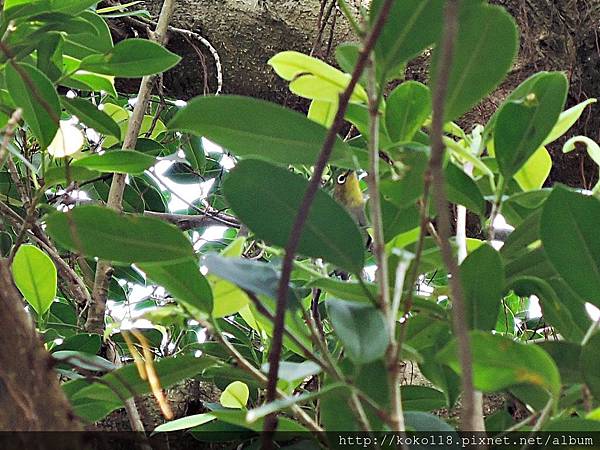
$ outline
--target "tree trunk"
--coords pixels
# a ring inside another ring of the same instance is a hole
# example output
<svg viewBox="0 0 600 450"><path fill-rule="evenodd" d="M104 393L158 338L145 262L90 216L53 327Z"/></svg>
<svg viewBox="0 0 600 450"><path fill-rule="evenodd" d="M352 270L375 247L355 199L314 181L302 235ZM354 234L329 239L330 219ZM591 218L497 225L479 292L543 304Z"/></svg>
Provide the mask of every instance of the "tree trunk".
<svg viewBox="0 0 600 450"><path fill-rule="evenodd" d="M76 431L81 429L59 384L57 376L52 367L52 362L41 341L30 318L25 311L22 298L13 283L8 260L0 259L0 341L3 347L0 353L0 431Z"/></svg>
<svg viewBox="0 0 600 450"><path fill-rule="evenodd" d="M316 39L322 0L179 0L173 25L197 32L212 43L220 55L224 78L223 93L247 95L277 102L296 109L305 110L307 102L290 94L285 83L278 78L267 64L268 59L277 52L289 49L309 53ZM485 123L491 114L513 88L530 75L540 70L561 70L566 72L571 82L569 106L598 95L597 81L600 77L600 47L597 29L600 22L600 0L489 0L507 8L517 21L521 32L521 47L519 57L511 74L499 89L464 118L462 124L471 126L476 123ZM186 99L205 93L205 79L208 84L208 93L216 90L216 78L212 56L201 44L195 43L196 50L180 35L172 34L170 48L183 57L182 64L164 76L168 95ZM563 155L560 142L550 149L555 164L548 183L561 182L575 186L593 186L598 176L598 169L585 152L579 150ZM332 53L338 43L354 39L345 20L335 9L328 21L316 54L332 62ZM600 117L597 106L588 109L572 133L587 134L595 140L600 140ZM407 78L427 82L428 58L419 58L407 69ZM146 5L151 12L156 13L163 0L147 0ZM200 59L197 50L203 55Z"/></svg>

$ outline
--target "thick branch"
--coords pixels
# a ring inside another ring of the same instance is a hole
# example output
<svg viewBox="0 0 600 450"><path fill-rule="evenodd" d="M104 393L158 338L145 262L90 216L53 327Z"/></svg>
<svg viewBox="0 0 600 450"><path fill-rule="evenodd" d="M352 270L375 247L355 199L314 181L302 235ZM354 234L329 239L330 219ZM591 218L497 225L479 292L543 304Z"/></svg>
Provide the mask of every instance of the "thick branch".
<svg viewBox="0 0 600 450"><path fill-rule="evenodd" d="M52 369L51 360L36 332L30 317L26 313L21 295L14 286L8 260L0 259L0 341L6 345L0 353L0 431L77 431L81 429L59 384L57 375Z"/></svg>

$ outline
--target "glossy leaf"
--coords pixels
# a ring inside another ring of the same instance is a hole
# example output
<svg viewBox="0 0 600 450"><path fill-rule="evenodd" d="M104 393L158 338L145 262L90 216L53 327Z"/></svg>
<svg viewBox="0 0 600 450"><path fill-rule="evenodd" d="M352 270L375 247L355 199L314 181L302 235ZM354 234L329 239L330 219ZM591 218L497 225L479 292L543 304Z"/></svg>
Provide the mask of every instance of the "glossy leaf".
<svg viewBox="0 0 600 450"><path fill-rule="evenodd" d="M284 51L273 56L268 62L279 76L290 82L289 88L294 94L308 99L332 102L337 100L347 87L351 78L349 74L345 73L314 57L293 51ZM365 89L358 84L354 90L351 100L366 103L368 99Z"/></svg>
<svg viewBox="0 0 600 450"><path fill-rule="evenodd" d="M77 167L82 167L100 172L116 173L120 173L138 175L142 174L157 162L156 158L134 150L118 150L116 151L111 151L100 154L93 154L76 160L72 162L72 166Z"/></svg>
<svg viewBox="0 0 600 450"><path fill-rule="evenodd" d="M485 392L492 392L501 390L511 386L526 383L545 388L557 398L561 385L560 375L555 363L550 356L539 347L516 342L509 338L480 331L472 331L470 334L474 384L476 388ZM435 358L440 362L446 364L460 374L460 366L457 355L457 347L456 340L452 340Z"/></svg>
<svg viewBox="0 0 600 450"><path fill-rule="evenodd" d="M240 162L225 181L224 192L227 200L240 219L259 237L283 248L287 243L289 235L307 186L307 180L286 170L258 160L245 160ZM340 267L353 272L361 271L363 264L363 241L359 230L347 211L323 191L318 191L309 213L298 248L298 252L307 256L320 257Z"/></svg>
<svg viewBox="0 0 600 450"><path fill-rule="evenodd" d="M391 140L395 142L410 141L423 124L431 114L431 94L428 87L416 81L408 81L403 83L394 89L387 99L386 103L385 118L385 124Z"/></svg>
<svg viewBox="0 0 600 450"><path fill-rule="evenodd" d="M550 283L540 278L533 276L523 276L511 281L509 287L513 289L519 296L527 297L531 295L535 295L539 298L544 320L551 325L567 340L580 341L584 335L583 331L579 328L578 323L574 320L573 313L577 313L576 305L569 301L569 297L565 295L559 295Z"/></svg>
<svg viewBox="0 0 600 450"><path fill-rule="evenodd" d="M100 74L110 75L118 77L136 78L142 76L151 75L163 72L177 65L181 58L158 44L149 40L134 38L129 38L120 42L109 51L102 55L96 54L85 57L81 62L80 69Z"/></svg>
<svg viewBox="0 0 600 450"><path fill-rule="evenodd" d="M71 98L62 97L61 100L62 104L68 112L74 115L82 122L102 134L115 136L120 139L121 135L121 130L115 121L103 111L100 110L88 100L79 98Z"/></svg>
<svg viewBox="0 0 600 450"><path fill-rule="evenodd" d="M184 417L171 421L167 422L156 427L152 433L169 432L187 429L197 427L212 421L216 419L216 417L209 413L198 414Z"/></svg>
<svg viewBox="0 0 600 450"><path fill-rule="evenodd" d="M5 78L6 86L15 105L23 109L23 116L44 150L53 139L58 129L60 114L60 103L52 82L40 71L31 65L20 63L6 64L5 71Z"/></svg>
<svg viewBox="0 0 600 450"><path fill-rule="evenodd" d="M553 191L544 206L540 224L540 233L545 252L552 265L572 289L587 301L600 307L600 236L597 231L597 226L600 219L600 203L598 199L580 194L558 185Z"/></svg>
<svg viewBox="0 0 600 450"><path fill-rule="evenodd" d="M465 307L467 311L468 322L470 329L491 330L495 327L504 291L504 269L499 253L489 245L482 245L465 259L460 267L460 276L463 287Z"/></svg>
<svg viewBox="0 0 600 450"><path fill-rule="evenodd" d="M96 257L120 263L152 263L181 261L193 256L193 250L190 242L176 227L159 219L130 215L121 215L112 210L97 206L80 206L67 213L59 212L53 213L46 219L47 231L58 242L69 249L89 257Z"/></svg>
<svg viewBox="0 0 600 450"><path fill-rule="evenodd" d="M247 97L229 96L207 97L195 98L178 112L168 125L171 130L182 130L205 137L229 150L237 156L260 158L283 164L314 164L323 144L327 131L324 127L310 120L300 113L282 107L273 103ZM332 156L333 161L347 160L349 156L347 145L337 137Z"/></svg>
<svg viewBox="0 0 600 450"><path fill-rule="evenodd" d="M278 375L278 379L292 382L305 379L313 375L319 374L322 370L320 366L311 361L305 361L301 363L286 361L281 361L279 366ZM266 374L269 372L269 364L265 363L260 369Z"/></svg>
<svg viewBox="0 0 600 450"><path fill-rule="evenodd" d="M185 308L193 314L198 311L208 314L212 311L213 305L213 297L210 285L206 279L201 273L196 258L179 262L156 264L140 264L139 267L153 281L162 286Z"/></svg>
<svg viewBox="0 0 600 450"><path fill-rule="evenodd" d="M479 188L473 179L462 170L450 162L445 170L448 200L453 203L461 204L478 215L484 216L486 211L486 202Z"/></svg>
<svg viewBox="0 0 600 450"><path fill-rule="evenodd" d="M237 285L244 290L263 295L276 299L279 280L279 274L274 267L267 263L240 258L229 258L214 254L209 254L204 257L202 261L210 273ZM299 303L296 296L291 289L288 293L288 305L293 305Z"/></svg>
<svg viewBox="0 0 600 450"><path fill-rule="evenodd" d="M600 166L600 146L596 142L589 138L585 136L575 136L566 141L562 149L563 153L567 153L570 152L576 148L576 144L580 144L585 145L587 152L590 157L596 164Z"/></svg>
<svg viewBox="0 0 600 450"><path fill-rule="evenodd" d="M221 393L219 401L220 401L221 405L227 408L241 409L245 407L248 401L249 395L249 391L248 386L244 383L239 381L235 381L227 386L225 390Z"/></svg>
<svg viewBox="0 0 600 450"><path fill-rule="evenodd" d="M474 106L503 80L512 65L517 52L519 39L516 24L512 17L504 8L484 3L466 2L461 8L458 31L448 85L445 107L445 121L455 120ZM433 75L431 85L435 86L441 47L439 43L433 55L431 72Z"/></svg>
<svg viewBox="0 0 600 450"><path fill-rule="evenodd" d="M407 411L420 411L427 412L446 407L446 401L444 393L436 389L427 386L411 385L404 385L401 389L402 407Z"/></svg>
<svg viewBox="0 0 600 450"><path fill-rule="evenodd" d="M327 309L335 332L343 344L347 355L355 364L367 364L380 358L384 355L389 343L389 334L387 325L381 312L374 306L362 303L356 303L334 299L327 299Z"/></svg>
<svg viewBox="0 0 600 450"><path fill-rule="evenodd" d="M539 147L534 153L514 176L515 179L523 191L530 191L540 189L549 175L552 167L552 159L545 147Z"/></svg>
<svg viewBox="0 0 600 450"><path fill-rule="evenodd" d="M85 140L82 131L76 126L66 121L60 121L59 128L53 139L47 148L48 154L56 158L63 158L78 154L83 147Z"/></svg>
<svg viewBox="0 0 600 450"><path fill-rule="evenodd" d="M387 74L395 74L398 68L430 46L441 36L443 21L443 15L445 4L444 0L406 0L394 2L387 20L376 46L377 63L382 65ZM370 23L373 24L378 16L385 0L375 0L371 3L370 14Z"/></svg>
<svg viewBox="0 0 600 450"><path fill-rule="evenodd" d="M408 430L412 430L420 432L442 432L446 433L451 432L455 432L455 429L438 417L432 414L423 412L412 412L410 411L405 413L405 424Z"/></svg>
<svg viewBox="0 0 600 450"><path fill-rule="evenodd" d="M496 122L494 134L494 145L496 158L501 173L506 179L510 179L525 163L543 143L556 123L564 105L568 87L567 78L561 73L553 72L537 78L528 92L521 99L507 102L499 112Z"/></svg>
<svg viewBox="0 0 600 450"><path fill-rule="evenodd" d="M46 313L50 307L56 295L57 285L57 271L55 265L48 255L33 245L22 245L18 250L14 257L12 264L12 270L15 283L27 301L37 313L40 316Z"/></svg>
<svg viewBox="0 0 600 450"><path fill-rule="evenodd" d="M545 141L543 145L546 145L556 140L565 134L577 121L587 106L597 102L596 98L590 98L574 106L560 114L558 121Z"/></svg>

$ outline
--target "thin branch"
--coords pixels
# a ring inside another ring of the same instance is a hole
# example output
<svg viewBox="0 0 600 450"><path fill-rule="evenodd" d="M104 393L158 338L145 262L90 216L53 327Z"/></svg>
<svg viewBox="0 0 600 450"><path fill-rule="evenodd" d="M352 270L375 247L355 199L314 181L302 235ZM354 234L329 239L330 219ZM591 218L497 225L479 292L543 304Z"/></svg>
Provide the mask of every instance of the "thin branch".
<svg viewBox="0 0 600 450"><path fill-rule="evenodd" d="M443 141L443 131L445 107L450 71L452 64L455 40L458 32L458 18L459 0L448 0L445 11L445 20L443 38L440 50L441 54L439 67L433 94L433 111L431 129L431 155L428 171L432 178L433 196L437 213L437 222L440 241L440 248L444 262L448 270L452 304L452 315L454 332L458 342L458 352L462 375L462 383L463 395L461 417L461 429L468 431L485 431L478 429L479 417L482 413L477 407L476 397L474 393L471 351L469 333L466 321L466 314L463 293L457 261L453 255L450 240L450 222L443 170L443 161L445 149Z"/></svg>
<svg viewBox="0 0 600 450"><path fill-rule="evenodd" d="M8 149L10 142L14 136L16 127L21 119L22 115L22 108L17 108L13 113L7 123L4 130L4 134L0 148L0 170L1 170L9 154L9 150Z"/></svg>
<svg viewBox="0 0 600 450"><path fill-rule="evenodd" d="M347 87L340 97L338 109L332 126L329 130L318 158L315 164L314 170L290 233L289 239L285 249L285 255L283 260L281 277L279 281L276 312L272 343L269 355L269 368L266 401L270 402L275 399L279 365L281 353L288 285L290 280L294 257L300 241L302 231L312 203L319 188L324 170L331 155L336 138L344 123L344 116L351 96L366 66L371 52L381 32L394 0L386 0L380 12L378 19L366 39ZM263 447L268 450L273 447L272 438L277 425L277 418L275 413L267 417L264 424Z"/></svg>
<svg viewBox="0 0 600 450"><path fill-rule="evenodd" d="M217 212L212 213L206 210L205 215L192 215L182 214L164 213L149 211L145 211L144 215L161 219L177 226L180 230L185 231L202 227L211 226L222 226L224 225L232 227L239 228L239 221L234 217L223 213Z"/></svg>
<svg viewBox="0 0 600 450"><path fill-rule="evenodd" d="M100 260L97 264L94 285L92 293L92 303L89 310L85 329L90 332L102 334L104 326L104 320L109 281L113 272L111 264L107 261ZM136 104L129 122L123 145L124 150L135 149L140 129L151 94L156 75L143 77L139 90ZM166 41L166 34L169 22L174 12L176 0L165 0L163 4L156 30L151 36L152 40L164 45ZM108 197L107 206L117 211L121 211L126 179L126 174L114 174Z"/></svg>

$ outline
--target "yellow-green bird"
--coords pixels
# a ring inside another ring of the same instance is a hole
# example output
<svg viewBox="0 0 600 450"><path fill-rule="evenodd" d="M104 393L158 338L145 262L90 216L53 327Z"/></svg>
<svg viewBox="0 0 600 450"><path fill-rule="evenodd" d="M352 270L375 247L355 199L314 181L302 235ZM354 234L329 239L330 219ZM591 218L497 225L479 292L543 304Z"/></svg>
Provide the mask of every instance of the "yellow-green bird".
<svg viewBox="0 0 600 450"><path fill-rule="evenodd" d="M346 208L355 220L361 229L367 228L368 224L365 212L365 199L362 191L359 182L356 172L351 170L347 170L339 174L335 179L335 184L333 194L334 198Z"/></svg>

